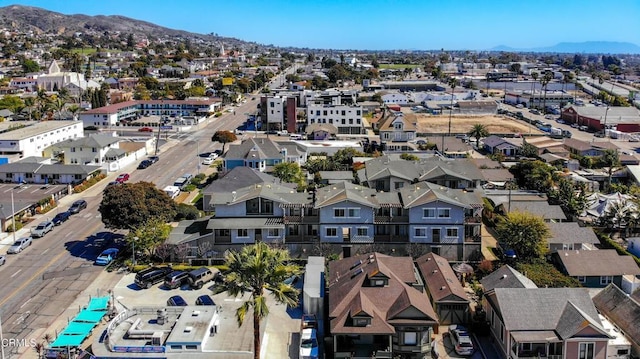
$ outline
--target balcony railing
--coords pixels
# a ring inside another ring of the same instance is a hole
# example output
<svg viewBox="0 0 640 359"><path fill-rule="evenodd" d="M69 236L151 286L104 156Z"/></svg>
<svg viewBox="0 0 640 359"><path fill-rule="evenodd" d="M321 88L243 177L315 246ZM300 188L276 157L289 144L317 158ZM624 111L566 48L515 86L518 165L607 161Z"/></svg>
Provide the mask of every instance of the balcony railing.
<svg viewBox="0 0 640 359"><path fill-rule="evenodd" d="M379 224L390 223L408 223L410 217L406 216L397 216L379 215L375 215L374 220L374 222Z"/></svg>
<svg viewBox="0 0 640 359"><path fill-rule="evenodd" d="M482 219L482 218L478 216L478 217L471 216L469 217L465 217L465 218L464 222L470 224L480 224Z"/></svg>

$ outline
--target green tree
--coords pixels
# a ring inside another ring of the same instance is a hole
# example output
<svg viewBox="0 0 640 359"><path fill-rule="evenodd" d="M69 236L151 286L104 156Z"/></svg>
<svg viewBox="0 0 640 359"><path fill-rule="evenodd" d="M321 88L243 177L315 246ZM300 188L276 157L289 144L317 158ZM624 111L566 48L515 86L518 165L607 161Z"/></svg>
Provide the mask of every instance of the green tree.
<svg viewBox="0 0 640 359"><path fill-rule="evenodd" d="M485 125L484 125L480 123L475 123L472 128L467 134L470 137L472 137L476 139L476 147L479 147L479 142L480 138L489 136L489 133Z"/></svg>
<svg viewBox="0 0 640 359"><path fill-rule="evenodd" d="M516 251L519 259L525 262L531 262L543 258L547 251L547 240L550 236L550 232L542 217L538 217L530 213L513 211L509 213L505 217L501 218L496 228L497 239L507 247Z"/></svg>
<svg viewBox="0 0 640 359"><path fill-rule="evenodd" d="M544 90L543 105L543 113L545 114L547 113L546 106L546 101L547 87L549 83L553 78L553 73L550 71L546 71L543 76L540 80L542 86Z"/></svg>
<svg viewBox="0 0 640 359"><path fill-rule="evenodd" d="M133 229L125 236L125 240L132 250L143 253L145 257L149 258L154 256L158 247L165 242L171 232L171 226L163 221L162 218L150 218L145 222Z"/></svg>
<svg viewBox="0 0 640 359"><path fill-rule="evenodd" d="M406 153L402 153L400 156L401 159L409 161L417 161L419 160L418 156L414 155L415 154Z"/></svg>
<svg viewBox="0 0 640 359"><path fill-rule="evenodd" d="M0 109L7 109L16 114L20 112L25 106L25 102L20 97L11 95L6 95L0 99Z"/></svg>
<svg viewBox="0 0 640 359"><path fill-rule="evenodd" d="M223 151L224 154L225 150L226 143L231 142L233 142L237 140L237 136L232 132L227 130L216 131L215 133L212 137L212 141L215 142L219 142L223 144L222 153Z"/></svg>
<svg viewBox="0 0 640 359"><path fill-rule="evenodd" d="M533 95L535 90L535 86L537 82L537 80L539 76L538 72L533 72L532 71L531 76L533 80L532 83L532 87L531 91L532 97L530 98L534 98ZM533 103L533 101L532 100L530 104L529 102L529 107L531 108L535 107ZM539 106L539 101L538 104Z"/></svg>
<svg viewBox="0 0 640 359"><path fill-rule="evenodd" d="M608 180L608 186L611 187L612 176L613 172L620 166L620 160L618 152L614 149L606 149L600 158L600 165L607 168Z"/></svg>
<svg viewBox="0 0 640 359"><path fill-rule="evenodd" d="M167 222L173 219L176 213L176 203L164 192L155 187L154 183L144 182L138 182L110 186L105 189L102 201L98 209L102 217L103 222L107 228L122 229L135 229L155 218L164 222Z"/></svg>
<svg viewBox="0 0 640 359"><path fill-rule="evenodd" d="M293 275L298 275L301 271L298 265L291 263L288 250L273 248L263 242L259 242L252 245L243 247L240 251L228 251L225 257L225 264L223 270L225 276L224 282L218 286L218 292L224 292L234 297L244 297L248 292L249 298L235 311L238 326L242 325L247 315L251 314L253 318L254 344L254 359L260 359L261 339L260 328L261 322L269 313L267 302L267 295L270 294L278 303L293 307L298 305L299 291L290 284L286 284L285 280Z"/></svg>
<svg viewBox="0 0 640 359"><path fill-rule="evenodd" d="M509 170L514 176L519 187L530 190L534 190L545 193L548 193L555 183L557 175L555 174L556 168L545 163L539 160L534 161L521 161L514 166L512 166Z"/></svg>
<svg viewBox="0 0 640 359"><path fill-rule="evenodd" d="M37 62L31 59L24 58L24 59L21 64L22 70L24 74L40 71L40 67Z"/></svg>
<svg viewBox="0 0 640 359"><path fill-rule="evenodd" d="M560 178L557 184L557 189L550 190L549 197L551 202L559 204L568 216L576 216L580 215L587 205L587 195L586 186L582 181L575 184L567 178Z"/></svg>
<svg viewBox="0 0 640 359"><path fill-rule="evenodd" d="M301 184L304 185L304 176L302 171L300 167L297 163L291 162L282 162L275 165L273 175L280 179L284 182Z"/></svg>

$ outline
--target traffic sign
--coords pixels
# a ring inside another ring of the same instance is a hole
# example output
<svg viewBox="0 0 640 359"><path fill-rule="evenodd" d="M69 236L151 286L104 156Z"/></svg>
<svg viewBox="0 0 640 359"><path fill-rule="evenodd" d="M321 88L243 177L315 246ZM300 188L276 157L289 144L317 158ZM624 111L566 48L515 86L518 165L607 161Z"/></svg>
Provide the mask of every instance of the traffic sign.
<svg viewBox="0 0 640 359"><path fill-rule="evenodd" d="M173 126L160 126L160 129L163 130L172 130L173 128Z"/></svg>

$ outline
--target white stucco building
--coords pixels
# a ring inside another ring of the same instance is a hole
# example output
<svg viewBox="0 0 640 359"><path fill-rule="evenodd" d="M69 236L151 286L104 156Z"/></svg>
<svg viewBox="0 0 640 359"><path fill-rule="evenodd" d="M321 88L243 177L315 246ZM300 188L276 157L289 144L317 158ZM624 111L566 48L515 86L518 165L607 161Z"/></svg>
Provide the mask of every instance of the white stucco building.
<svg viewBox="0 0 640 359"><path fill-rule="evenodd" d="M37 78L37 87L46 91L50 91L59 90L66 87L71 93L77 95L81 91L85 91L91 88L99 88L100 86L96 81L90 80L86 80L84 74L75 72L62 71L55 60L53 60L48 69L46 74L40 75Z"/></svg>
<svg viewBox="0 0 640 359"><path fill-rule="evenodd" d="M83 137L83 126L81 122L77 121L52 121L36 122L30 121L21 123L26 125L25 127L5 132L0 134L0 154L17 154L21 157L25 157L34 156L41 157L45 148L63 141ZM8 125L15 125L14 122Z"/></svg>
<svg viewBox="0 0 640 359"><path fill-rule="evenodd" d="M323 124L331 124L338 129L338 134L364 134L365 130L363 126L362 115L362 106L337 105L322 105L310 104L307 108L307 124L312 124L316 123Z"/></svg>

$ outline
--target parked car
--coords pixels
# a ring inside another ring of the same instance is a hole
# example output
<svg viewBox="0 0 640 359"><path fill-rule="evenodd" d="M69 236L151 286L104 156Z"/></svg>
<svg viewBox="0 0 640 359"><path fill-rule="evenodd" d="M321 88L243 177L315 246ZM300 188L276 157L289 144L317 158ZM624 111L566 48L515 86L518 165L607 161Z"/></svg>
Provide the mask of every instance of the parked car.
<svg viewBox="0 0 640 359"><path fill-rule="evenodd" d="M76 200L68 210L70 214L76 214L87 207L87 203L86 200Z"/></svg>
<svg viewBox="0 0 640 359"><path fill-rule="evenodd" d="M119 252L119 249L115 248L109 248L105 250L97 257L96 261L95 259L95 264L100 265L107 265L113 261L117 256Z"/></svg>
<svg viewBox="0 0 640 359"><path fill-rule="evenodd" d="M21 252L32 244L32 237L24 237L17 240L11 245L7 251L8 254L16 254Z"/></svg>
<svg viewBox="0 0 640 359"><path fill-rule="evenodd" d="M209 268L205 267L201 267L193 270L188 273L188 281L191 287L198 289L202 288L204 284L208 283L216 278L216 274L213 273Z"/></svg>
<svg viewBox="0 0 640 359"><path fill-rule="evenodd" d="M215 303L212 298L208 295L202 295L198 297L196 301L196 305L211 306L215 305Z"/></svg>
<svg viewBox="0 0 640 359"><path fill-rule="evenodd" d="M449 336L455 351L459 355L472 355L474 351L474 346L468 331L465 326L455 324L449 326Z"/></svg>
<svg viewBox="0 0 640 359"><path fill-rule="evenodd" d="M53 219L52 221L56 227L57 226L60 225L67 220L68 220L71 214L69 211L65 211L65 212L58 213Z"/></svg>
<svg viewBox="0 0 640 359"><path fill-rule="evenodd" d="M123 183L129 180L130 175L127 173L122 173L124 174L120 174L116 179L116 182L121 183Z"/></svg>
<svg viewBox="0 0 640 359"><path fill-rule="evenodd" d="M210 157L209 158L205 158L202 163L204 165L212 165L214 161L214 159Z"/></svg>
<svg viewBox="0 0 640 359"><path fill-rule="evenodd" d="M0 265L4 265L6 261L6 257L4 255L0 255Z"/></svg>
<svg viewBox="0 0 640 359"><path fill-rule="evenodd" d="M157 156L150 156L149 158L148 156L148 161L149 159L152 163L152 164L157 162L159 161L159 157Z"/></svg>
<svg viewBox="0 0 640 359"><path fill-rule="evenodd" d="M299 353L299 358L318 359L319 357L319 353L317 340L316 329L303 329L301 333Z"/></svg>
<svg viewBox="0 0 640 359"><path fill-rule="evenodd" d="M308 329L317 329L318 327L317 319L315 315L316 314L303 314L301 320L301 330Z"/></svg>
<svg viewBox="0 0 640 359"><path fill-rule="evenodd" d="M164 280L164 286L170 289L175 289L180 287L188 281L189 277L188 272L182 271L173 271L166 276Z"/></svg>
<svg viewBox="0 0 640 359"><path fill-rule="evenodd" d="M168 266L166 267L151 267L143 270L137 273L134 281L137 286L144 289L148 289L153 285L162 282L167 274L171 273L174 270Z"/></svg>
<svg viewBox="0 0 640 359"><path fill-rule="evenodd" d="M149 127L142 127L137 130L140 132L152 132L154 131L153 128Z"/></svg>
<svg viewBox="0 0 640 359"><path fill-rule="evenodd" d="M187 306L187 304L186 302L181 296L177 295L175 296L173 296L168 299L167 304L169 306Z"/></svg>
<svg viewBox="0 0 640 359"><path fill-rule="evenodd" d="M142 161L141 161L137 168L140 169L145 169L152 165L153 164L150 160L146 159Z"/></svg>
<svg viewBox="0 0 640 359"><path fill-rule="evenodd" d="M34 237L38 237L38 238L42 237L52 230L53 230L54 226L53 222L48 220L42 222L36 226L36 227L31 230L31 235Z"/></svg>

